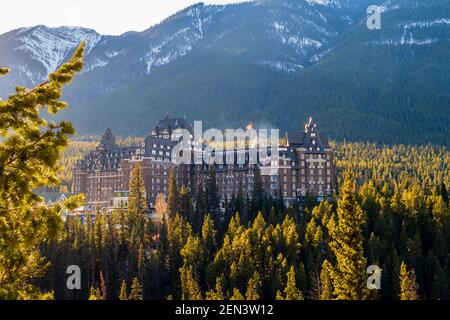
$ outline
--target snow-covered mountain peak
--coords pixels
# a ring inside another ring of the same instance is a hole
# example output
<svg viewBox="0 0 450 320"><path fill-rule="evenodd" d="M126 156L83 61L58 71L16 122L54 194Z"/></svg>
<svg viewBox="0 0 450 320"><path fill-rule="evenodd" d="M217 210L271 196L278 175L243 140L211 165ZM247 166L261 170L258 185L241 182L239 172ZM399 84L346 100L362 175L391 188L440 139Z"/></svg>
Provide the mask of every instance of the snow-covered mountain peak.
<svg viewBox="0 0 450 320"><path fill-rule="evenodd" d="M53 72L82 41L86 41L86 53L89 54L93 48L97 45L103 36L93 30L79 27L67 27L51 28L41 25L35 27L20 29L17 34L19 36L14 40L18 43L14 50L25 52L29 54L31 58L41 63L45 70L43 77L47 77L49 73Z"/></svg>

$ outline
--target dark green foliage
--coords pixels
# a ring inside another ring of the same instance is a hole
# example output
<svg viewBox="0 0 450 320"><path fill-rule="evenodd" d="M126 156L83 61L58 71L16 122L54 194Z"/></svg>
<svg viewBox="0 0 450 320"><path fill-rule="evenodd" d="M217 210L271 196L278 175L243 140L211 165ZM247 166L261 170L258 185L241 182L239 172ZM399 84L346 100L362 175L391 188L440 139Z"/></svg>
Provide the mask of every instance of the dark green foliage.
<svg viewBox="0 0 450 320"><path fill-rule="evenodd" d="M61 210L72 210L80 203L81 197L72 198L64 203L51 208L43 204L41 199L35 192L36 188L58 185L57 173L59 169L58 161L64 148L68 146L68 139L74 132L73 124L63 121L58 123L45 121L41 116L44 109L53 115L67 107L65 102L60 101L63 87L71 82L82 69L85 45L81 44L69 61L50 74L48 80L32 89L18 87L15 93L5 101L0 100L0 299L27 299L50 298L51 294L46 296L40 293L30 281L43 275L48 266L46 259L39 253L39 246L59 236L62 229L62 220L60 214ZM0 68L0 77L8 72L7 68Z"/></svg>
<svg viewBox="0 0 450 320"><path fill-rule="evenodd" d="M109 215L100 215L81 224L78 219L68 220L65 224L67 237L43 246L43 253L53 264L39 286L45 290L54 290L56 299L88 299L90 293L88 289L101 287L100 270L107 285L108 299L120 299L123 283L131 284L136 277L141 284L144 299L244 299L248 296L253 299L292 299L302 297L309 299L364 298L365 265L377 264L382 269L381 290L375 294L370 292L368 298L399 299L404 291L404 298L449 299L449 260L450 209L443 199L440 184L449 185L450 158L447 149L429 146L421 147L404 146L380 147L375 145L342 143L335 146L340 185L339 201L323 201L309 209L304 207L280 209L273 200L263 197L263 203L273 203L267 220L262 213L244 223L232 208L222 233L213 218L206 210L206 195L200 195L200 206L196 208L192 224L199 224L195 229L191 225L188 210L184 209L161 224L160 232L135 244L130 243L125 236L129 227L128 212L117 211ZM65 268L69 264L77 264L89 274L83 278L82 291L76 296L64 287ZM354 179L342 180L344 171L353 168ZM341 275L346 266L352 267L351 277ZM252 210L252 201L245 201L242 210ZM345 279L346 288L336 284L337 279ZM405 261L409 269L401 270L401 261ZM355 292L355 296L345 295L350 291Z"/></svg>

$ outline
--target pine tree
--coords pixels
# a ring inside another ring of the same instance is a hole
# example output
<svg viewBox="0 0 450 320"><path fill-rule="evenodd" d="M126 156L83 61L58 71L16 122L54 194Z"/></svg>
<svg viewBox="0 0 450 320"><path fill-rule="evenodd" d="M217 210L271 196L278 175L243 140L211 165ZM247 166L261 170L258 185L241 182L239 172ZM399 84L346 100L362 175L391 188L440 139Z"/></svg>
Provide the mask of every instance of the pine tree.
<svg viewBox="0 0 450 320"><path fill-rule="evenodd" d="M259 212L263 210L264 206L264 198L265 198L262 180L261 175L259 168L254 169L254 177L252 193L251 202L251 215L248 219L253 220Z"/></svg>
<svg viewBox="0 0 450 320"><path fill-rule="evenodd" d="M141 171L141 167L138 162L134 167L131 174L129 187L130 191L129 193L128 208L130 235L133 234L138 238L129 240L133 242L137 241L138 242L144 240L144 234L147 226L148 220L148 206L146 196L146 192L144 182Z"/></svg>
<svg viewBox="0 0 450 320"><path fill-rule="evenodd" d="M235 211L239 213L241 216L245 216L246 215L245 208L245 198L242 183L240 183L236 199L235 206Z"/></svg>
<svg viewBox="0 0 450 320"><path fill-rule="evenodd" d="M128 300L143 300L142 289L142 287L137 278L135 276L132 283L130 295L129 294Z"/></svg>
<svg viewBox="0 0 450 320"><path fill-rule="evenodd" d="M46 186L56 186L59 182L57 175L61 153L68 144L69 136L75 132L71 123L64 121L58 123L48 122L42 117L44 107L50 115L54 115L67 107L67 103L60 101L63 87L71 82L83 66L84 42L75 52L71 59L54 72L49 75L49 79L32 89L17 87L16 92L5 101L0 101L0 245L0 299L35 299L40 297L40 292L31 284L30 279L41 277L47 267L45 259L40 255L39 246L43 243L56 237L62 228L60 213L65 206L68 210L76 208L81 201L82 197L72 198L51 208L43 205L42 199L35 194L36 189ZM0 68L0 77L8 72L8 68Z"/></svg>
<svg viewBox="0 0 450 320"><path fill-rule="evenodd" d="M416 280L416 276L414 270L408 271L406 265L403 261L401 264L400 271L400 300L417 300L419 299L418 294L418 286Z"/></svg>
<svg viewBox="0 0 450 320"><path fill-rule="evenodd" d="M224 284L225 278L223 274L222 275L216 278L216 283L215 290L211 290L207 292L206 296L206 300L225 300L224 293Z"/></svg>
<svg viewBox="0 0 450 320"><path fill-rule="evenodd" d="M168 181L168 207L169 217L175 217L176 214L179 213L179 199L178 194L179 194L177 186L175 169L171 169L169 172Z"/></svg>
<svg viewBox="0 0 450 320"><path fill-rule="evenodd" d="M287 274L287 282L286 287L284 292L285 294L285 300L302 300L304 299L302 294L300 290L297 288L296 283L296 277L295 270L294 266L291 266L290 270Z"/></svg>
<svg viewBox="0 0 450 320"><path fill-rule="evenodd" d="M127 289L126 282L123 280L121 284L119 296L119 300L128 300L127 295Z"/></svg>
<svg viewBox="0 0 450 320"><path fill-rule="evenodd" d="M216 226L220 226L220 207L218 191L215 165L210 165L208 169L206 188L206 207L207 211L212 217Z"/></svg>
<svg viewBox="0 0 450 320"><path fill-rule="evenodd" d="M446 185L443 181L441 184L441 195L444 201L448 206L449 204L449 195L447 190Z"/></svg>
<svg viewBox="0 0 450 320"><path fill-rule="evenodd" d="M246 299L244 297L241 293L239 289L235 288L233 289L233 293L231 297L230 296L230 300L238 300L242 301Z"/></svg>
<svg viewBox="0 0 450 320"><path fill-rule="evenodd" d="M186 186L182 186L180 190L179 199L180 204L179 211L183 218L185 218L191 225L195 222L194 211L192 202L189 190Z"/></svg>
<svg viewBox="0 0 450 320"><path fill-rule="evenodd" d="M337 263L332 274L333 283L336 297L339 300L362 300L367 298L366 277L365 269L366 265L366 260L363 254L363 226L365 223L365 215L356 200L356 182L352 172L346 172L345 175L337 210L337 222L330 221L328 225L330 235L332 240L330 246L336 258Z"/></svg>
<svg viewBox="0 0 450 320"><path fill-rule="evenodd" d="M328 261L324 261L320 275L320 292L319 296L320 300L333 300L333 294L334 290L333 285L333 281L331 277L332 270L332 266L331 265Z"/></svg>
<svg viewBox="0 0 450 320"><path fill-rule="evenodd" d="M246 300L258 300L262 297L261 296L262 285L259 273L256 270L253 275L250 279L247 286L246 296Z"/></svg>
<svg viewBox="0 0 450 320"><path fill-rule="evenodd" d="M204 188L201 182L199 183L197 190L198 190L195 203L195 216L194 221L192 226L195 232L199 232L202 223L204 219L204 216L207 212L206 196L204 190Z"/></svg>
<svg viewBox="0 0 450 320"><path fill-rule="evenodd" d="M186 244L188 240L192 235L192 229L190 225L178 214L173 218L169 220L167 234L167 242L168 264L168 276L171 278L172 286L171 290L176 299L181 295L181 285L180 281L179 270L182 266L183 262L183 258L181 255L181 251Z"/></svg>
<svg viewBox="0 0 450 320"><path fill-rule="evenodd" d="M180 270L180 275L182 291L181 300L202 300L202 295L201 290L195 278L194 277L194 273L192 267L185 264Z"/></svg>
<svg viewBox="0 0 450 320"><path fill-rule="evenodd" d="M90 293L88 301L89 300L103 300L101 292L99 288L90 287Z"/></svg>

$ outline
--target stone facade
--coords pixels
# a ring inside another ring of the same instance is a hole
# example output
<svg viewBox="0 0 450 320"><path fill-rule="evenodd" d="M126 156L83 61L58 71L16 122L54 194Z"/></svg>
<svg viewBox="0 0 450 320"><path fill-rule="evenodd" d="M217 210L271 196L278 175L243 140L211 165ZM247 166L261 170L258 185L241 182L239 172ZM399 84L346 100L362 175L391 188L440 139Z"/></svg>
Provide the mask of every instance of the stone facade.
<svg viewBox="0 0 450 320"><path fill-rule="evenodd" d="M172 150L178 142L170 139L179 135L176 130L185 129L192 133L192 127L183 119L171 119L167 117L158 123L142 145L122 147L118 146L110 129L107 129L97 149L86 155L85 159L78 162L74 170L73 193L85 193L88 205L106 208L114 207L116 203L123 202L123 198L127 191L133 165L140 163L148 200L151 206L159 193L167 194L169 170L175 170L178 185L188 187L194 197L200 186L205 186L210 164L179 164L172 160ZM234 155L224 154L223 164L215 164L218 192L221 199L226 200L237 194L240 187L249 197L252 193L256 171L260 173L265 193L274 196L282 196L289 204L309 194L322 198L330 197L336 190L335 170L333 164L333 151L330 147L326 138L317 132L317 126L310 118L303 131L286 133L286 144L279 147L279 155L276 162L263 165L248 164L249 149L231 151ZM243 164L235 164L238 154L246 159ZM192 150L192 158L202 152L202 149ZM235 159L228 163L227 159ZM114 201L116 194L118 199Z"/></svg>

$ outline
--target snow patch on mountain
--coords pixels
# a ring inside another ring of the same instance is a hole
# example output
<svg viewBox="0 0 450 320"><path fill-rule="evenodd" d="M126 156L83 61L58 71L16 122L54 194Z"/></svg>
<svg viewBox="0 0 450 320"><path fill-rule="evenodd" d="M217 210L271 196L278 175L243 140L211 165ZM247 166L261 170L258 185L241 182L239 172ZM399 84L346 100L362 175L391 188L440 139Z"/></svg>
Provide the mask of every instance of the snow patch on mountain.
<svg viewBox="0 0 450 320"><path fill-rule="evenodd" d="M305 49L309 48L307 47L319 48L323 45L320 41L307 37L296 34L291 33L288 27L281 21L276 21L271 24L271 26L274 30L276 35L280 38L282 43L296 48L300 50L302 54L306 54Z"/></svg>
<svg viewBox="0 0 450 320"><path fill-rule="evenodd" d="M449 25L450 27L450 18L440 18L442 19L437 19L429 21L421 21L407 22L400 23L396 26L398 27L409 28L429 28L434 26L438 26Z"/></svg>
<svg viewBox="0 0 450 320"><path fill-rule="evenodd" d="M430 45L439 41L439 39L430 39L432 38L418 39L414 38L413 33L409 28L405 27L402 35L400 39L385 39L378 41L374 41L368 42L368 44L383 45L389 45L387 46L396 45L400 45L421 46L426 46Z"/></svg>
<svg viewBox="0 0 450 320"><path fill-rule="evenodd" d="M310 58L310 62L313 63L317 62L321 60L327 55L331 52L331 49L328 49L324 51L314 55Z"/></svg>
<svg viewBox="0 0 450 320"><path fill-rule="evenodd" d="M37 83L43 80L43 76L41 74L32 72L26 65L20 65L12 68L13 72L17 71L16 70L20 73L21 73L29 80L33 83Z"/></svg>
<svg viewBox="0 0 450 320"><path fill-rule="evenodd" d="M206 30L212 22L214 16L224 10L225 6L208 6L198 5L189 9L185 14L186 16L191 18L190 24L171 35L160 40L156 44L154 43L150 46L148 51L141 60L145 61L147 74L150 74L153 68L168 64L189 53L197 42L204 38Z"/></svg>
<svg viewBox="0 0 450 320"><path fill-rule="evenodd" d="M103 67L107 65L109 62L105 60L103 60L99 58L95 58L95 60L90 64L86 67L84 68L83 73L86 73L91 71L97 68Z"/></svg>
<svg viewBox="0 0 450 320"><path fill-rule="evenodd" d="M126 51L127 50L123 49L119 51L106 51L105 54L109 59L114 58L125 53Z"/></svg>
<svg viewBox="0 0 450 320"><path fill-rule="evenodd" d="M165 65L185 55L192 50L192 44L202 38L202 33L192 32L191 28L187 27L180 30L174 34L162 40L159 44L151 46L144 59L146 63L146 68L147 74L151 73L152 67Z"/></svg>
<svg viewBox="0 0 450 320"><path fill-rule="evenodd" d="M276 61L262 61L260 65L271 68L281 72L290 73L296 72L297 71L304 68L302 67L304 66L297 64L288 62Z"/></svg>
<svg viewBox="0 0 450 320"><path fill-rule="evenodd" d="M331 6L336 8L340 8L341 6L341 4L339 0L306 0L306 2L312 5L316 5L314 4L325 6Z"/></svg>
<svg viewBox="0 0 450 320"><path fill-rule="evenodd" d="M21 36L16 39L21 44L15 50L29 53L33 59L41 63L45 70L44 78L58 68L68 56L82 41L86 41L86 54L89 54L99 41L103 37L92 30L81 28L59 27L61 28L48 28L44 26L33 27L26 30L21 30Z"/></svg>

